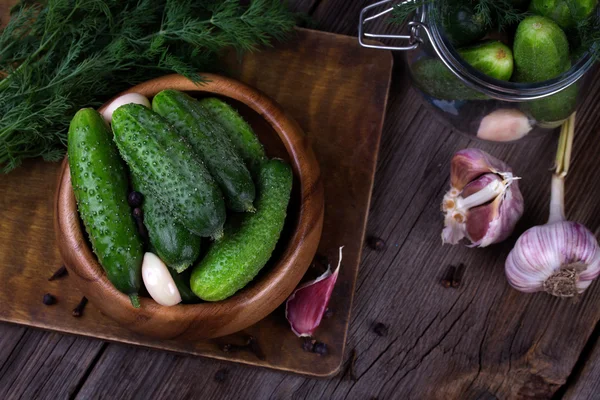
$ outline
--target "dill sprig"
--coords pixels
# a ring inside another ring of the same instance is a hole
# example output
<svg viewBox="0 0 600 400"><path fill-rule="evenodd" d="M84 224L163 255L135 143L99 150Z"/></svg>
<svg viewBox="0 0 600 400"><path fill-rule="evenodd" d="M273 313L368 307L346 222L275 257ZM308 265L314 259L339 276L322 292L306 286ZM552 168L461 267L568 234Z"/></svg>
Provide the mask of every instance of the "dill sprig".
<svg viewBox="0 0 600 400"><path fill-rule="evenodd" d="M580 42L579 47L581 49L586 49L596 61L600 61L600 16L598 12L595 12L587 18L578 22L577 24L576 31Z"/></svg>
<svg viewBox="0 0 600 400"><path fill-rule="evenodd" d="M99 105L116 93L132 85L169 72L177 72L200 83L199 71L215 70L216 58L222 50L232 48L240 52L253 50L274 40L282 40L294 28L294 16L280 0L253 0L245 7L237 0L50 0L34 2L23 0L12 9L9 23L0 33L0 165L6 173L19 165L23 159L40 156L47 160L56 161L64 156L68 126L72 116L79 108Z"/></svg>
<svg viewBox="0 0 600 400"><path fill-rule="evenodd" d="M514 0L412 0L397 4L394 8L390 22L401 25L417 10L424 5L432 4L436 5L431 10L433 18L438 18L461 9L461 7L468 7L472 9L477 17L483 21L488 28L502 31L508 26L519 23L528 14L514 5Z"/></svg>

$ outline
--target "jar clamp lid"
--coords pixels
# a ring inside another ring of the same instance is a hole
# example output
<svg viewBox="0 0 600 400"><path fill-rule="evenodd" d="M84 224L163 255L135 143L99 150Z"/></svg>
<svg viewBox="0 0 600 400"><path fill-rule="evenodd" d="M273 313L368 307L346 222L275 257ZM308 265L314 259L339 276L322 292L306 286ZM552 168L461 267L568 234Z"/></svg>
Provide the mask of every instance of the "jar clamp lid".
<svg viewBox="0 0 600 400"><path fill-rule="evenodd" d="M395 35L370 33L365 31L365 24L378 19L393 11L394 7L403 4L414 3L414 0L399 1L389 0L382 0L362 9L360 15L358 31L358 38L361 46L369 48L399 51L409 51L417 49L423 42L422 31L426 35L436 55L450 71L466 85L485 94L491 98L507 101L522 102L548 97L565 89L579 80L594 64L594 58L588 53L584 54L570 69L552 80L534 83L523 83L500 81L484 75L462 60L452 45L447 41L435 20L428 21L427 15L432 13L434 4L427 4L419 7L413 19L408 22L409 35ZM368 39L392 39L405 41L403 46L388 46L374 42L368 42ZM372 15L367 15L390 2L394 5Z"/></svg>

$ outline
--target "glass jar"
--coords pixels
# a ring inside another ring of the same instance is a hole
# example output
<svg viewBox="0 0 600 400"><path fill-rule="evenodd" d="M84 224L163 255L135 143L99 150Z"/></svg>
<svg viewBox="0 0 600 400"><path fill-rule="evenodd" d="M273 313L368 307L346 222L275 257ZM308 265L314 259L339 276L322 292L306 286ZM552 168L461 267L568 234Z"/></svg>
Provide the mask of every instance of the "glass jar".
<svg viewBox="0 0 600 400"><path fill-rule="evenodd" d="M403 3L391 0L383 0L366 7L361 11L359 26L359 42L364 47L400 51L404 51L413 85L419 90L423 97L451 128L484 140L509 142L550 132L560 125L576 109L578 100L582 98L586 85L582 79L594 64L594 58L588 53L583 54L578 60L574 60L570 69L551 80L534 83L521 83L497 80L480 72L463 60L445 35L443 27L431 15L436 2L429 2L419 8L407 25L408 33L403 35L385 35L365 32L365 25L391 12L393 8L380 9L389 3ZM365 39L394 39L403 41L399 46L385 46ZM442 72L435 75L437 79L431 79L432 74L423 73L425 67Z"/></svg>

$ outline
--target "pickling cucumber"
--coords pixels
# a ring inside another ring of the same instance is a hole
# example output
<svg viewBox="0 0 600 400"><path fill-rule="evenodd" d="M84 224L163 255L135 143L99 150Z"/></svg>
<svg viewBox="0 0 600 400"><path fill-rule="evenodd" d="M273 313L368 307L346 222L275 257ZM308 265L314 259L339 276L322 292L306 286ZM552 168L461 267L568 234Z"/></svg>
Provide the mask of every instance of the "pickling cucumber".
<svg viewBox="0 0 600 400"><path fill-rule="evenodd" d="M197 296L206 301L219 301L229 297L248 284L258 273L269 259L277 243L284 225L292 184L292 172L290 166L281 160L270 160L263 164L257 178L258 194L255 213L244 215L239 227L233 228L228 225L223 239L212 244L204 258L193 268L190 284L192 290Z"/></svg>
<svg viewBox="0 0 600 400"><path fill-rule="evenodd" d="M580 20L582 21L589 17L596 7L598 0L532 0L530 4L530 11L534 13L551 19L557 23L562 29L574 28Z"/></svg>
<svg viewBox="0 0 600 400"><path fill-rule="evenodd" d="M172 124L178 133L185 137L195 151L203 161L224 194L226 205L232 210L238 212L254 211L255 188L250 174L243 161L236 152L227 134L223 128L211 120L210 115L195 99L182 92L171 90L163 90L153 98L152 105L153 110L162 116Z"/></svg>
<svg viewBox="0 0 600 400"><path fill-rule="evenodd" d="M552 79L566 70L570 66L569 47L567 37L560 27L550 19L539 16L530 16L521 21L516 31L513 48L515 67L515 80L519 82L533 83Z"/></svg>
<svg viewBox="0 0 600 400"><path fill-rule="evenodd" d="M146 186L150 195L154 196L189 230L199 236L211 236L217 238L221 236L226 215L222 194L207 170L186 141L171 126L165 119L143 106L136 104L128 104L120 107L113 114L112 126L114 131L114 138L121 155L132 171Z"/></svg>
<svg viewBox="0 0 600 400"><path fill-rule="evenodd" d="M217 98L205 98L199 101L201 106L205 108L210 114L213 119L224 128L233 146L248 168L253 174L257 174L261 166L267 159L264 148L256 135L250 126L232 106Z"/></svg>
<svg viewBox="0 0 600 400"><path fill-rule="evenodd" d="M190 276L190 270L183 271L182 273L178 273L172 269L169 268L169 271L178 290L182 300L182 303L186 304L190 304L199 302L200 300L192 291L189 286Z"/></svg>
<svg viewBox="0 0 600 400"><path fill-rule="evenodd" d="M485 19L482 14L476 13L472 7L464 6L450 7L443 12L442 25L447 37L453 45L458 47L470 44L484 37L487 32L487 28Z"/></svg>
<svg viewBox="0 0 600 400"><path fill-rule="evenodd" d="M422 58L413 64L411 70L415 83L421 90L438 99L447 100L484 100L488 98L486 95L465 85L438 59L430 58ZM499 41L491 41L475 46L457 50L465 61L484 74L499 80L509 80L513 70L512 50Z"/></svg>
<svg viewBox="0 0 600 400"><path fill-rule="evenodd" d="M179 273L183 271L193 264L200 254L201 244L201 237L192 233L173 217L172 213L158 199L146 186L142 180L138 178L136 174L132 174L132 181L134 190L145 194L142 208L144 212L144 224L148 230L149 240L154 251L165 264Z"/></svg>
<svg viewBox="0 0 600 400"><path fill-rule="evenodd" d="M78 111L72 119L68 134L68 157L72 183L80 214L92 245L93 250L111 283L120 291L128 295L134 307L139 307L138 293L141 285L141 268L143 256L143 246L127 201L128 189L128 180L125 166L113 141L110 132L101 115L93 109L86 108Z"/></svg>

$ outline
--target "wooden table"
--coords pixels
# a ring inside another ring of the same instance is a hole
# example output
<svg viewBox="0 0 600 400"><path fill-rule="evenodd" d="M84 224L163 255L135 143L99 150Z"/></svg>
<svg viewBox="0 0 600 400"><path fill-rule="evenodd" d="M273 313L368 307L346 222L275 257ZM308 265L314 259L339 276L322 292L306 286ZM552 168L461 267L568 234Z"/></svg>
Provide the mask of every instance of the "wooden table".
<svg viewBox="0 0 600 400"><path fill-rule="evenodd" d="M507 161L524 179L521 185L526 201L526 212L515 237L529 226L545 222L549 192L549 174L557 137L536 138L517 145L492 145L472 142L448 129L431 115L409 84L401 55L397 55L368 228L370 233L383 238L388 243L384 251L364 250L348 339L347 360L355 350L354 380L347 369L332 380L319 380L194 357L188 357L0 323L0 398L86 398L310 398L387 399L398 398L483 399L542 398L595 399L600 391L600 343L596 343L600 329L600 283L594 283L577 304L543 295L524 295L511 289L504 278L503 263L515 240L486 249L441 246L439 202L448 184L448 163L455 150L475 145ZM567 214L571 219L583 222L595 233L600 235L600 213L597 208L600 190L595 169L600 168L598 129L600 122L600 73L596 73L579 113L572 171L567 182ZM290 0L293 8L312 14L317 29L356 36L358 13L371 0ZM462 262L468 266L463 282L458 289L445 289L438 283L447 266ZM377 321L386 325L388 335L378 336L372 329ZM394 28L381 24L380 30L391 32Z"/></svg>

